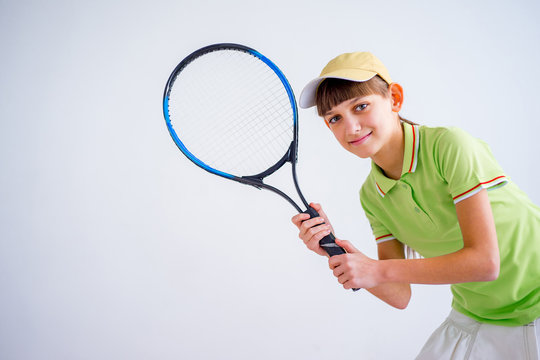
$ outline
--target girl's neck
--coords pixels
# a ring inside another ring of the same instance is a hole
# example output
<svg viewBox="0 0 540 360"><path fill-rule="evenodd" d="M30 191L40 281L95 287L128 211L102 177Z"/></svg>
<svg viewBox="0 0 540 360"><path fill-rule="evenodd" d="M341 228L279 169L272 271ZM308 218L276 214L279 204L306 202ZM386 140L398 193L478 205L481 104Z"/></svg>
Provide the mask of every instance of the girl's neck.
<svg viewBox="0 0 540 360"><path fill-rule="evenodd" d="M402 173L404 150L404 133L401 121L397 121L397 125L393 128L394 130L391 134L389 141L383 146L379 152L372 157L372 159L383 171L386 177L396 180L400 179Z"/></svg>

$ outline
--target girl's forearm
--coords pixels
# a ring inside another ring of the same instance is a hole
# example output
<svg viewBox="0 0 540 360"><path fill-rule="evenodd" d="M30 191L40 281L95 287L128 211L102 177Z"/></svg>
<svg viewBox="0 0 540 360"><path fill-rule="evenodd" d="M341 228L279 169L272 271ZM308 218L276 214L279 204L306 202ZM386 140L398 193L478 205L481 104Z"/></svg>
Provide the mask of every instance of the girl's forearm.
<svg viewBox="0 0 540 360"><path fill-rule="evenodd" d="M410 301L411 295L411 289L409 284L403 283L386 283L366 290L381 300L394 307L400 309L405 309Z"/></svg>
<svg viewBox="0 0 540 360"><path fill-rule="evenodd" d="M499 258L498 253L489 255L473 248L463 248L457 252L432 258L403 260L399 259L380 260L378 264L382 283L402 283L433 284L450 284L467 282L490 281L494 280L498 277L499 271Z"/></svg>

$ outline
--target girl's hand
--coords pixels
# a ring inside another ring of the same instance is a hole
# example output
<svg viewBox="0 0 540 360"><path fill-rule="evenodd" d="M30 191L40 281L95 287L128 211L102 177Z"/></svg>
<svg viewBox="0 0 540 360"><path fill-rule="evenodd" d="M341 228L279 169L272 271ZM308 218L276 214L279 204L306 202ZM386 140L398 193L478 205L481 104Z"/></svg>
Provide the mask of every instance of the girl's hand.
<svg viewBox="0 0 540 360"><path fill-rule="evenodd" d="M300 230L299 237L309 249L322 256L328 256L325 250L319 246L319 241L325 236L334 231L329 221L320 204L314 203L310 203L311 206L319 213L320 217L312 218L311 220L308 214L303 213L295 215L291 220L298 228Z"/></svg>
<svg viewBox="0 0 540 360"><path fill-rule="evenodd" d="M336 243L347 251L347 254L334 256L329 259L329 266L340 283L345 289L360 288L369 289L381 284L378 265L378 261L372 259L366 256L354 247L349 241L336 239Z"/></svg>

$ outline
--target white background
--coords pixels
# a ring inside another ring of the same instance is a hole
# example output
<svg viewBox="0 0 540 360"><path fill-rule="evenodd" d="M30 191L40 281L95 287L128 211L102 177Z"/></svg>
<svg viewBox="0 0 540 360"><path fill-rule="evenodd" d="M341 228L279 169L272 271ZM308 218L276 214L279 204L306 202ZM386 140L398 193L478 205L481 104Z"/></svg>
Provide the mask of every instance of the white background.
<svg viewBox="0 0 540 360"><path fill-rule="evenodd" d="M412 359L430 334L450 310L450 292L448 286L414 286L412 302L406 311L394 310L364 291L355 293L341 289L327 268L326 260L305 250L290 219L295 210L277 196L209 175L188 161L176 148L165 127L161 108L162 92L169 73L182 58L203 45L220 42L237 42L253 47L272 59L285 72L297 95L331 58L343 52L370 50L383 60L395 81L404 85L406 99L402 115L423 125L456 125L487 141L506 172L538 204L539 153L538 94L540 47L539 3L535 1L360 1L278 0L270 2L157 0L31 1L0 0L0 359ZM312 109L300 111L300 146L299 183L309 200L323 203L340 238L348 239L371 257L377 252L358 200L357 192L370 167L369 161L357 159L342 150ZM288 185L288 172L273 181Z"/></svg>

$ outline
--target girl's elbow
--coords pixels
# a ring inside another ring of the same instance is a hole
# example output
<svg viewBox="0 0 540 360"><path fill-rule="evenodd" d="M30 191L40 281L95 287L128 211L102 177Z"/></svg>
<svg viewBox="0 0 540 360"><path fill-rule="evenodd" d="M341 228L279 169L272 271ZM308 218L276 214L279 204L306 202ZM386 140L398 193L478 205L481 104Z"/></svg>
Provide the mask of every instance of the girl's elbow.
<svg viewBox="0 0 540 360"><path fill-rule="evenodd" d="M410 302L411 296L411 292L409 287L407 290L403 292L400 296L397 297L389 304L393 307L400 310L405 310Z"/></svg>
<svg viewBox="0 0 540 360"><path fill-rule="evenodd" d="M399 300L386 301L387 304L396 309L400 310L404 310L408 307L409 301L409 299L397 299Z"/></svg>
<svg viewBox="0 0 540 360"><path fill-rule="evenodd" d="M486 281L494 281L498 279L500 272L500 264L498 263L494 264L491 264L487 274L488 278Z"/></svg>
<svg viewBox="0 0 540 360"><path fill-rule="evenodd" d="M408 307L409 301L409 299L402 301L398 303L393 304L393 307L399 310L404 310Z"/></svg>
<svg viewBox="0 0 540 360"><path fill-rule="evenodd" d="M490 282L498 279L500 271L500 257L498 247L493 248L471 249L471 253L475 255L466 260L469 265L470 263L470 273L471 279L465 282Z"/></svg>
<svg viewBox="0 0 540 360"><path fill-rule="evenodd" d="M497 255L492 257L488 259L484 266L483 273L484 276L483 281L494 281L498 279L500 272L500 259L498 255L497 253Z"/></svg>

